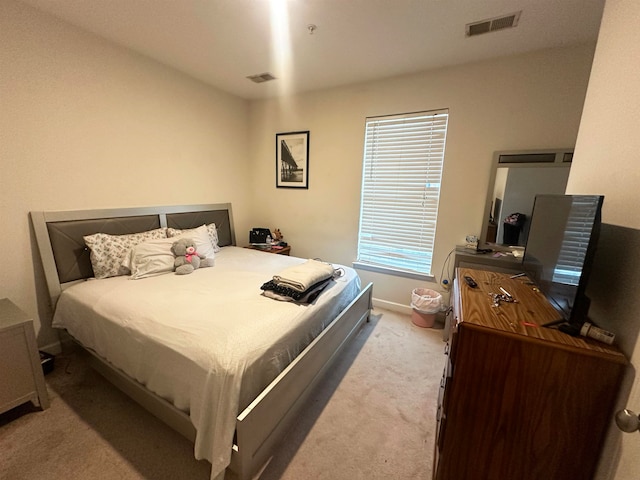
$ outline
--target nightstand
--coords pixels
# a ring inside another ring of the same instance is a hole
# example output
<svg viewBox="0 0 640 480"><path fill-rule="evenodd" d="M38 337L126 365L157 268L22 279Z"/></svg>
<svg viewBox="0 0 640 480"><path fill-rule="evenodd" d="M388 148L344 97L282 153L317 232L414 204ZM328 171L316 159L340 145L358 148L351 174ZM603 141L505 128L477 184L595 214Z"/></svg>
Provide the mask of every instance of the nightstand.
<svg viewBox="0 0 640 480"><path fill-rule="evenodd" d="M247 248L262 251L267 253L271 253L276 254L285 255L289 256L290 254L291 246L288 246L280 248L263 249L259 248L250 245L244 248Z"/></svg>
<svg viewBox="0 0 640 480"><path fill-rule="evenodd" d="M32 319L8 299L4 298L0 300L0 414L28 401L40 406L43 410L49 407L49 401L42 368L37 347Z"/></svg>

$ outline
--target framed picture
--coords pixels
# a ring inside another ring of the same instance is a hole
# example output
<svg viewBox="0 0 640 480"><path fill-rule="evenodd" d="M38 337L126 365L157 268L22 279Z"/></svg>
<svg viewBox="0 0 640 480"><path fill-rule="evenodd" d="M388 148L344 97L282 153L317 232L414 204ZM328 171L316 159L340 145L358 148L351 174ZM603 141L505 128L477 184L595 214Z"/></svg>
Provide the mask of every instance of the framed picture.
<svg viewBox="0 0 640 480"><path fill-rule="evenodd" d="M302 131L298 132L276 133L276 188L297 188L308 189L309 173L309 131Z"/></svg>

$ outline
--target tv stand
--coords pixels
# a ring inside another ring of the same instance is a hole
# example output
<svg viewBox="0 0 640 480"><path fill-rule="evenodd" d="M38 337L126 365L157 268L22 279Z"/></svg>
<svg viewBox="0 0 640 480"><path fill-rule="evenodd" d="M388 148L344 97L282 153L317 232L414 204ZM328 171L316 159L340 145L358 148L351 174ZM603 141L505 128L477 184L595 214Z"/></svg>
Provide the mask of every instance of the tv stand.
<svg viewBox="0 0 640 480"><path fill-rule="evenodd" d="M453 317L449 341L445 350L447 356L438 399L433 479L438 480L475 480L498 479L541 480L592 479L595 471L606 431L613 419L613 409L627 360L615 347L541 326L558 315L541 292L528 285L526 277L510 278L510 274L462 268L457 271L452 293ZM490 294L500 292L501 286L518 301L494 307ZM473 289L460 279L470 275L478 285Z"/></svg>

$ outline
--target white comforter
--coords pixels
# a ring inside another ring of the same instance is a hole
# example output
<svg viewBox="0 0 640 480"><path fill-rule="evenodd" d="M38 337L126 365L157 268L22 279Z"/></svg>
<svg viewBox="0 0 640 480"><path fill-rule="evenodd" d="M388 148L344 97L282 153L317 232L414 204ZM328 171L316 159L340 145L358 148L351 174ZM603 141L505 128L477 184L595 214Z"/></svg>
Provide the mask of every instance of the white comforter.
<svg viewBox="0 0 640 480"><path fill-rule="evenodd" d="M54 327L66 329L72 336L152 391L188 413L197 431L195 446L195 458L209 460L212 465L212 479L225 470L230 460L236 417L297 355L360 291L360 281L353 269L342 267L346 274L329 285L312 305L304 306L273 300L261 295L260 286L284 268L303 263L304 259L271 254L235 247L225 247L216 256L214 267L200 269L189 275L168 274L137 280L121 277L86 281L66 289L58 300L53 322Z"/></svg>

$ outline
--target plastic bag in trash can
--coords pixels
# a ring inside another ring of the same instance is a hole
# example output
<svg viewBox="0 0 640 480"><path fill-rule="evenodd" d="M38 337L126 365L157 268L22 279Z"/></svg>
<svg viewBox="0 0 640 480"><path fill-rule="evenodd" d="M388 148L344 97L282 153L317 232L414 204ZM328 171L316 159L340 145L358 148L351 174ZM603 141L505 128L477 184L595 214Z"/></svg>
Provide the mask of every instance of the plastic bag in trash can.
<svg viewBox="0 0 640 480"><path fill-rule="evenodd" d="M442 301L442 295L439 293L433 290L422 288L415 288L412 293L412 298L411 307L421 313L433 314L441 311L443 306Z"/></svg>

